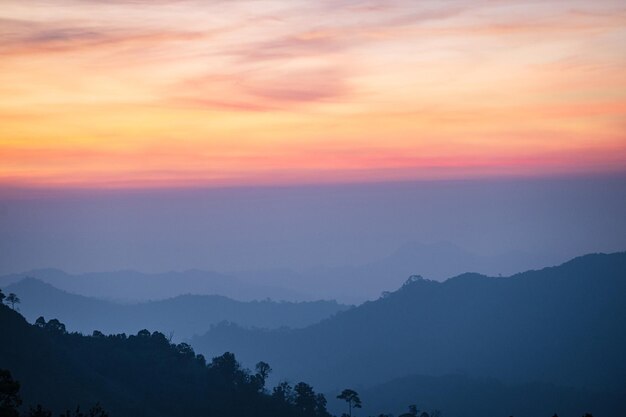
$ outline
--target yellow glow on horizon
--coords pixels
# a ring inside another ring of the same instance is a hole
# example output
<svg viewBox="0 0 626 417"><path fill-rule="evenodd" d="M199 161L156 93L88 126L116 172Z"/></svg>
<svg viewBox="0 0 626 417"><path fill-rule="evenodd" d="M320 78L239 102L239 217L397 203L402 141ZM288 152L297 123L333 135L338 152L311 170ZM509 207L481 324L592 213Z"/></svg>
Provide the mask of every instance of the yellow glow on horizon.
<svg viewBox="0 0 626 417"><path fill-rule="evenodd" d="M349 7L334 10L324 3L294 2L222 2L219 6L192 1L146 5L122 1L111 4L40 0L27 3L9 0L0 13L0 186L143 187L199 185L226 185L395 180L489 176L619 172L626 170L626 23L626 6L617 1L581 2L502 2L477 6L469 2L390 2L386 7Z"/></svg>

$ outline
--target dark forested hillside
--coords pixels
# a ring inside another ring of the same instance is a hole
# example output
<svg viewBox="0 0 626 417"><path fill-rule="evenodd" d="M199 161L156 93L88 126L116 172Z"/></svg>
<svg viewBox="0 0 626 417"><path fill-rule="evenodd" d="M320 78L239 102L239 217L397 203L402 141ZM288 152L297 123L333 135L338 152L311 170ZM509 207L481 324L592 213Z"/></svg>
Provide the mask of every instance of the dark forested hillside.
<svg viewBox="0 0 626 417"><path fill-rule="evenodd" d="M112 416L186 416L207 416L328 417L323 396L315 394L311 386L302 382L293 387L283 385L272 391L265 383L269 369L265 364L260 363L255 374L241 368L232 354L226 353L215 358L207 364L204 357L195 354L192 348L185 344L172 345L163 334L144 330L134 336L118 335L106 336L99 332L91 336L67 333L63 324L56 320L29 325L20 314L4 305L0 305L0 332L2 339L0 346L0 369L8 369L21 386L20 393L24 401L23 410L38 403L58 413L66 409L75 409L78 404L85 409L99 402Z"/></svg>
<svg viewBox="0 0 626 417"><path fill-rule="evenodd" d="M26 278L5 288L5 293L13 292L21 296L20 312L32 323L40 316L59 319L66 324L68 330L90 334L94 330L99 330L105 333L135 333L144 328L161 331L168 335L173 334L174 338L179 341L208 331L211 326L222 321L233 322L245 327L273 328L286 327L302 327L312 324L348 308L333 301L295 302L253 301L243 302L216 295L184 295L159 301L125 305L67 293L39 280L32 278Z"/></svg>
<svg viewBox="0 0 626 417"><path fill-rule="evenodd" d="M285 331L251 331L232 326L219 326L204 336L193 339L192 345L207 354L232 349L246 364L262 358L270 361L287 376L301 375L327 390L352 384L372 385L410 374L441 375L460 372L479 377L491 377L511 382L540 381L568 386L615 390L626 393L626 302L626 252L608 255L598 254L577 258L560 266L522 273L506 278L495 278L474 274L464 274L441 283L420 279L410 280L399 290L373 302L369 302L305 329Z"/></svg>
<svg viewBox="0 0 626 417"><path fill-rule="evenodd" d="M18 312L0 304L0 369L8 369L21 384L25 407L39 403L57 412L80 405L85 408L99 403L114 416L262 416L327 417L326 400L305 383L293 385L293 381L307 380L318 389L332 394L347 386L359 389L366 413L401 412L414 403L424 410L440 410L448 417L478 417L484 415L536 415L556 412L560 415L577 417L591 411L598 415L621 415L626 413L626 333L623 328L626 321L626 252L609 255L586 255L556 267L499 278L467 273L440 283L413 277L399 290L302 329L251 330L232 324L220 324L205 335L192 339L192 345L171 343L163 333L143 330L134 335L108 335L95 331L91 337L67 332L64 324L55 319L28 324ZM234 352L247 368L259 366L254 372L245 371L230 352ZM43 284L32 280L24 282L22 289ZM275 370L268 379L267 366L259 361L267 361ZM329 406L337 413L341 410L333 397ZM292 381L292 385L278 384L282 377ZM92 304L81 298L82 302L104 308L110 303ZM63 294L67 303L75 302L71 295ZM215 359L207 361L193 349ZM23 308L29 295L20 294ZM185 304L194 298L181 297Z"/></svg>

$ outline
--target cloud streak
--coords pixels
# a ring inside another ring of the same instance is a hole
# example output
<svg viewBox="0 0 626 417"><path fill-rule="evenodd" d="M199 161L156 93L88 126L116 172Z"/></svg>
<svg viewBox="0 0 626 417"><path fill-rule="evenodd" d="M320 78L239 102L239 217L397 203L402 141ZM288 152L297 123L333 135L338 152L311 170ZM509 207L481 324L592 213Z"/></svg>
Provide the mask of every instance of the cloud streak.
<svg viewBox="0 0 626 417"><path fill-rule="evenodd" d="M72 52L77 53L84 51L103 49L137 47L147 47L166 44L170 42L187 42L201 39L206 36L200 32L180 31L147 31L128 29L109 29L50 25L21 21L10 21L5 19L0 25L5 28L0 31L3 41L0 47L0 55L37 55Z"/></svg>
<svg viewBox="0 0 626 417"><path fill-rule="evenodd" d="M0 11L0 182L18 184L99 184L216 183L299 182L422 178L564 172L625 170L626 66L626 7L619 1L518 2L358 1L161 1L37 0L29 3L7 0Z"/></svg>

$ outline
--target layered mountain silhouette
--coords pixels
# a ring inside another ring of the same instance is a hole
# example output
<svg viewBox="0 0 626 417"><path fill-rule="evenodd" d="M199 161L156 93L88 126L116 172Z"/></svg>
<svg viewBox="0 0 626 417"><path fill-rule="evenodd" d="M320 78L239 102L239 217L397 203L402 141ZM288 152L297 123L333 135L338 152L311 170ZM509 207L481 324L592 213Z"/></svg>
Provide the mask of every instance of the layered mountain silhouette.
<svg viewBox="0 0 626 417"><path fill-rule="evenodd" d="M130 270L110 272L100 272L77 274L70 274L57 269L39 269L17 274L11 274L0 277L0 287L4 288L27 277L33 277L68 292L89 297L125 302L135 302L165 299L187 294L208 295L220 295L242 301L248 301L269 298L280 300L311 300L308 295L292 290L243 281L232 276L210 271L190 270L181 272L145 273Z"/></svg>
<svg viewBox="0 0 626 417"><path fill-rule="evenodd" d="M0 303L0 333L4 336L0 348L0 411L3 416L17 416L13 380L19 381L19 396L23 399L22 415L51 416L43 412L25 414L28 409L40 403L57 415L66 410L77 410L71 415L79 416L78 407L82 406L83 411L96 404L100 404L110 416L160 417L207 416L243 417L252 415L266 417L331 417L326 411L324 398L316 394L311 386L305 383L294 387L294 397L271 395L271 387L264 385L269 368L265 366L255 373L241 368L234 355L225 353L208 361L186 344L171 344L163 333L142 330L135 335L105 335L97 331L91 336L67 333L64 325L55 319L30 325L19 313Z"/></svg>
<svg viewBox="0 0 626 417"><path fill-rule="evenodd" d="M269 286L304 292L315 298L336 299L350 304L360 303L365 300L378 298L383 291L400 286L407 276L418 273L427 278L439 281L469 271L481 272L485 274L506 275L533 268L556 263L553 256L542 256L537 254L516 252L487 256L476 255L448 242L423 243L412 241L406 243L388 255L376 260L360 265L328 266L319 266L296 271L289 269L278 269L255 271L232 272L232 275L246 282L262 282Z"/></svg>
<svg viewBox="0 0 626 417"><path fill-rule="evenodd" d="M574 259L559 266L498 278L469 273L452 278L442 283L423 279L413 279L394 292L303 329L266 331L243 329L235 325L219 325L203 336L192 339L194 347L207 355L226 350L236 352L245 364L265 358L284 372L283 377L302 376L325 389L361 384L373 385L411 374L436 376L459 372L478 377L488 377L514 383L537 381L575 387L626 391L626 332L623 327L626 322L626 253L588 255Z"/></svg>
<svg viewBox="0 0 626 417"><path fill-rule="evenodd" d="M22 384L22 395L29 406L39 402L56 411L99 402L113 415L157 416L198 415L243 416L294 416L317 415L327 417L324 400L314 395L308 384L301 385L300 399L264 393L258 374L244 372L227 351L234 352L248 369L260 361L269 362L274 370L267 387L287 378L292 384L303 379L328 395L331 410L340 414L344 406L333 399L345 387L357 388L365 406L359 415L406 412L407 406L414 403L420 410L440 410L448 417L477 417L485 415L544 415L579 416L591 411L596 415L626 415L626 333L623 328L626 321L626 253L584 255L559 266L497 278L468 272L440 283L413 275L401 288L378 299L347 310L334 302L307 303L239 302L216 296L186 296L135 305L122 305L63 292L36 279L24 279L4 289L18 294L23 301L16 306L32 318L49 313L47 322L39 320L32 326L18 313L0 304L0 369L9 369ZM133 335L68 334L65 326L53 318L55 313L66 315L77 328L105 330L106 320L127 320L130 327L167 326L186 316L199 319L178 325L191 335L200 324L211 322L226 311L248 327L270 322L294 320L301 310L312 314L309 320L324 320L298 329L254 329L231 323L218 324L205 334L191 339L191 345L170 343L166 334L142 330ZM216 357L207 368L205 358Z"/></svg>
<svg viewBox="0 0 626 417"><path fill-rule="evenodd" d="M440 280L468 271L497 275L505 275L532 268L556 263L555 257L519 252L487 256L476 255L448 242L425 243L407 242L388 255L363 264L335 266L321 266L298 269L280 268L222 272L190 270L180 272L144 273L130 270L122 271L70 274L57 269L40 269L0 276L0 287L5 287L26 277L33 277L71 293L114 301L133 302L165 299L186 294L211 295L216 294L242 301L248 301L269 298L276 300L307 301L322 299L334 299L343 303L354 304L378 298L383 291L398 287L409 275L417 273L429 279Z"/></svg>
<svg viewBox="0 0 626 417"><path fill-rule="evenodd" d="M182 341L196 334L201 334L209 330L211 326L223 321L233 322L244 327L271 328L289 327L294 328L308 326L349 307L332 301L296 302L252 301L248 302L236 301L222 296L212 295L183 295L164 300L134 304L120 304L68 293L34 278L26 278L4 288L4 293L18 293L22 301L19 307L21 313L32 323L40 316L47 318L57 318L67 325L68 330L90 334L94 329L107 333L126 333L133 334L146 327L173 336L175 340Z"/></svg>

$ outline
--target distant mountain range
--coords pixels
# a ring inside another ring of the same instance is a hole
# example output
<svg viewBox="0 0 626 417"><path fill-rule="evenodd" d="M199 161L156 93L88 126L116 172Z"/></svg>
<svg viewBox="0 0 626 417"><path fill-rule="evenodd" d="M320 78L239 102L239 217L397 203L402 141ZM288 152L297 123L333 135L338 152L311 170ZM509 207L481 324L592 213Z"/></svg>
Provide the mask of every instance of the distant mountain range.
<svg viewBox="0 0 626 417"><path fill-rule="evenodd" d="M375 301L368 302L303 329L266 331L243 329L235 325L219 325L203 336L192 338L192 344L197 350L209 356L228 350L235 352L246 365L263 358L283 372L278 376L288 378L303 377L325 390L358 385L371 386L411 374L436 376L461 372L472 376L493 378L512 383L535 381L585 388L626 392L626 253L585 255L558 266L517 274L503 279L470 273L461 275L441 283L423 279L413 279L397 291Z"/></svg>
<svg viewBox="0 0 626 417"><path fill-rule="evenodd" d="M185 295L140 304L120 304L65 292L34 278L21 279L1 288L5 293L15 292L22 298L21 311L32 321L40 315L61 320L69 330L136 333L145 328L166 334L140 333L133 337L111 336L82 337L39 326L29 326L19 314L0 305L0 329L9 342L0 344L0 368L10 368L22 383L28 405L40 400L56 410L78 400L87 405L100 401L119 415L190 415L220 402L223 394L215 390L206 402L202 361L185 344L170 346L165 338L172 329L177 339L208 331L189 340L195 351L210 359L231 350L249 368L262 359L274 369L267 383L306 381L327 394L329 409L340 415L345 405L334 398L346 386L358 390L365 408L357 415L401 414L410 403L425 411L439 409L447 417L478 417L486 415L553 415L578 417L589 411L597 415L626 415L626 253L584 255L558 266L498 278L468 272L439 283L413 275L398 290L352 308L329 301L298 303L264 301L238 302L221 296ZM254 393L255 407L269 404L267 399ZM224 381L209 389L218 389Z"/></svg>
<svg viewBox="0 0 626 417"><path fill-rule="evenodd" d="M133 302L168 299L180 295L190 294L203 295L220 295L242 301L259 300L269 298L276 300L308 300L309 296L293 291L282 288L267 286L257 283L245 282L234 277L210 271L191 270L180 272L172 272L149 274L130 270L126 271L102 272L78 274L70 274L57 269L39 269L17 274L4 275L0 277L0 287L5 287L26 277L36 278L55 287L74 294L120 302Z"/></svg>
<svg viewBox="0 0 626 417"><path fill-rule="evenodd" d="M191 270L179 272L145 273L130 270L120 271L72 274L56 269L38 269L16 274L0 276L0 287L16 282L26 277L33 277L71 293L115 301L133 302L165 299L185 294L220 295L242 301L259 300L269 298L274 300L305 301L332 299L349 304L357 304L378 298L383 291L398 288L410 275L419 274L429 279L440 280L466 272L475 272L494 275L509 275L519 271L537 268L556 263L553 257L517 252L486 257L473 254L447 242L425 244L414 242L408 242L389 255L363 265L321 266L295 270L287 268L222 272Z"/></svg>
<svg viewBox="0 0 626 417"><path fill-rule="evenodd" d="M464 250L448 242L442 242L426 244L415 242L408 242L390 254L382 258L363 265L328 267L323 266L305 269L298 272L287 269L279 269L262 271L232 272L231 274L246 282L261 282L271 286L304 292L316 299L334 299L353 304L378 298L382 292L400 287L410 275L418 274L426 278L438 281L467 272L475 272L496 275L510 275L520 271L538 268L556 263L553 257L527 253L514 252L490 256L480 256Z"/></svg>
<svg viewBox="0 0 626 417"><path fill-rule="evenodd" d="M123 333L134 334L145 328L161 331L167 335L173 334L174 340L184 340L194 335L206 332L211 326L223 321L233 322L245 327L272 328L289 327L294 328L306 326L317 322L349 307L332 301L298 302L287 302L259 301L243 302L216 295L183 295L164 300L134 304L120 304L68 293L34 278L25 278L2 289L6 293L15 292L21 299L19 310L30 322L34 322L38 316L43 316L47 319L56 318L65 323L69 331L77 331L90 335L94 329L106 334L115 333Z"/></svg>

